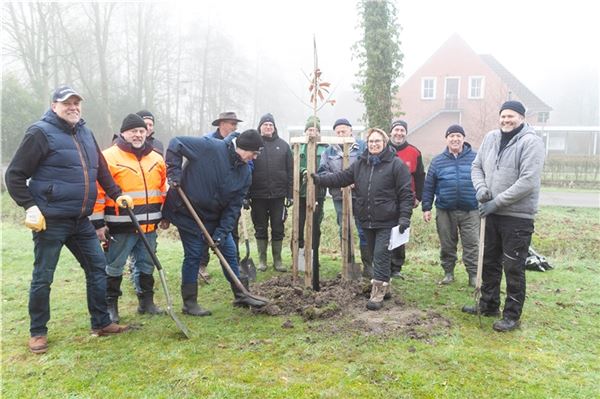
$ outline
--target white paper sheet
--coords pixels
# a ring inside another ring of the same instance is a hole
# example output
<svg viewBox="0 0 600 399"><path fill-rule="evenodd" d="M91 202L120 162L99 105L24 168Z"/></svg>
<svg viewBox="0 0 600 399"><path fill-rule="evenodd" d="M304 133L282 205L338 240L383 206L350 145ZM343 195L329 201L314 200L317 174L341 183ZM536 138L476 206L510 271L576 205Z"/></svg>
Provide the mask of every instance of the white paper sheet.
<svg viewBox="0 0 600 399"><path fill-rule="evenodd" d="M408 228L402 233L399 232L399 226L396 226L391 229L390 241L388 246L388 250L392 250L400 246L409 242L410 231L410 227Z"/></svg>

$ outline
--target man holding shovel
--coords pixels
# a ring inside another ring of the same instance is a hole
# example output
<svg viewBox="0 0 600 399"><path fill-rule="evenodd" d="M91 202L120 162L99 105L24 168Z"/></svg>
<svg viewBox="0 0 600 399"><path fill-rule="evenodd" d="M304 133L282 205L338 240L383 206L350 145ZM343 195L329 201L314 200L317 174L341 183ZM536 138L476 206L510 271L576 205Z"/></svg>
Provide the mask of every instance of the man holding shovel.
<svg viewBox="0 0 600 399"><path fill-rule="evenodd" d="M485 316L499 316L500 300L500 289L503 269L506 277L506 297L502 319L493 323L493 329L500 332L510 331L519 327L526 292L525 265L532 234L534 230L534 217L538 208L538 203L545 152L543 141L525 121L525 107L519 101L507 101L501 106L499 122L500 128L489 132L485 137L472 166L472 179L479 205L480 216L486 219L482 276L481 297L479 303L474 306L463 306L462 311L471 314L481 313Z"/></svg>
<svg viewBox="0 0 600 399"><path fill-rule="evenodd" d="M147 129L144 119L136 114L129 114L123 120L119 135L111 147L103 151L111 174L124 192L133 198L133 211L148 241L155 252L157 235L156 228L162 217L161 211L166 191L166 165L161 155L154 151L153 145L146 141ZM106 197L104 190L98 184L98 196L91 219L100 240L108 243L107 260L107 300L110 317L113 322L119 322L118 299L122 294L121 287L123 272L128 255L133 255L136 269L139 271L138 314L163 314L164 312L154 304L154 280L153 276L154 262L137 233L136 229L129 216L111 199ZM165 220L161 227L169 227Z"/></svg>
<svg viewBox="0 0 600 399"><path fill-rule="evenodd" d="M210 311L201 308L197 302L198 286L198 271L202 255L208 245L200 227L176 189L181 188L191 203L192 209L199 217L220 252L238 278L240 277L236 248L232 235L244 199L251 183L251 171L248 162L256 158L263 147L262 138L256 130L248 130L240 134L231 134L222 141L209 137L175 137L170 142L166 154L167 174L171 187L168 192L163 215L178 228L184 251L181 292L183 301L183 313L198 316L211 315ZM242 290L226 272L226 267L222 265L226 277L230 283L235 298L234 306L262 307L267 303L257 299ZM183 168L183 157L188 160Z"/></svg>

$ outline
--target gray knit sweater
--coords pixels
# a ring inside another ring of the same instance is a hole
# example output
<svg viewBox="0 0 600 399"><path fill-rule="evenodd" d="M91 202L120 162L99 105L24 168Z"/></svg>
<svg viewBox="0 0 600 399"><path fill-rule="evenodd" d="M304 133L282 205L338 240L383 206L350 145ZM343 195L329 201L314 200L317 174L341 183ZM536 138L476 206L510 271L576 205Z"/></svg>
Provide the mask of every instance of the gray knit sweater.
<svg viewBox="0 0 600 399"><path fill-rule="evenodd" d="M476 190L487 187L498 207L496 214L533 219L538 209L538 202L541 183L541 175L544 163L545 153L544 145L542 140L529 125L525 124L523 128L507 145L499 154L501 131L497 129L490 132L486 135L473 163L471 172L473 184Z"/></svg>

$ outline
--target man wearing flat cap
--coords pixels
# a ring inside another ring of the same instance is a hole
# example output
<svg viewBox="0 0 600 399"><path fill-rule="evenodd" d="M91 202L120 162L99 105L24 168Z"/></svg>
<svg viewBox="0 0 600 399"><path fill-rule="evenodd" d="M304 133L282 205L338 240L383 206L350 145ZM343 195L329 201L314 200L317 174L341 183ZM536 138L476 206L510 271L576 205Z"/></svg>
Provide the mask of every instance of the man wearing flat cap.
<svg viewBox="0 0 600 399"><path fill-rule="evenodd" d="M462 256L468 275L469 285L475 287L478 255L479 224L480 222L474 188L471 179L471 166L476 154L465 140L466 133L461 125L450 125L445 133L446 147L443 152L432 159L426 177L423 191L422 202L423 218L428 224L432 218L432 209L435 199L436 215L435 219L437 232L440 242L440 261L445 275L439 284L451 284L454 280L454 271L457 260L457 248L459 237L462 245Z"/></svg>
<svg viewBox="0 0 600 399"><path fill-rule="evenodd" d="M474 306L464 306L462 310L470 314L478 314L478 307L483 316L498 316L500 307L500 289L503 269L506 280L506 297L501 320L494 322L493 329L500 332L510 331L519 327L526 293L525 265L532 234L534 230L534 218L537 211L545 153L543 141L525 121L526 108L518 101L507 101L500 107L499 120L499 128L488 133L485 137L472 166L472 179L479 205L480 218L486 218L481 300Z"/></svg>
<svg viewBox="0 0 600 399"><path fill-rule="evenodd" d="M133 203L131 197L122 194L120 188L115 183L92 133L81 117L81 102L83 98L71 87L64 85L55 89L50 106L41 120L28 127L21 143L7 169L5 179L8 192L18 205L25 209L25 225L32 230L35 257L29 296L30 333L29 348L32 353L44 353L48 350L47 324L50 319L50 290L62 247L66 245L85 271L88 310L91 316L92 335L99 336L124 332L128 327L112 323L107 310L106 296L106 260L98 241L95 230L88 217L92 212L97 194L96 180L111 199L121 202Z"/></svg>
<svg viewBox="0 0 600 399"><path fill-rule="evenodd" d="M182 136L173 138L170 142L166 153L167 175L170 187L163 210L163 216L176 226L179 232L184 251L184 258L181 272L182 276L181 293L183 301L183 313L195 316L211 315L210 311L203 309L198 303L198 272L202 254L209 247L199 227L183 203L176 189L179 185L183 189L212 238L235 273L239 277L239 271L236 247L231 234L239 216L241 207L251 182L251 170L248 162L256 158L263 146L262 138L256 130L247 130L240 134L236 133L230 135L223 140L218 140L207 136L199 137ZM235 298L234 305L239 306L261 307L265 304L246 295L230 280L228 274L223 270L226 277L229 281ZM183 165L184 157L188 160L184 169Z"/></svg>

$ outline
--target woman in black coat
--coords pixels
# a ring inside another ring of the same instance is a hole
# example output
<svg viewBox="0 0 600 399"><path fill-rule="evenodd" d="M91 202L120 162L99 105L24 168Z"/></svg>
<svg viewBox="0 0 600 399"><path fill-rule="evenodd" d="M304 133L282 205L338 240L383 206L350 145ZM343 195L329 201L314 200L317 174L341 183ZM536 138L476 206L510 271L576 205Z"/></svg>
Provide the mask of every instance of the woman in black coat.
<svg viewBox="0 0 600 399"><path fill-rule="evenodd" d="M347 169L337 173L324 175L312 175L316 184L328 187L344 187L354 184L354 191L356 195L356 201L357 217L364 231L369 249L373 255L374 278L372 282L372 289L370 298L367 304L367 309L372 310L382 309L384 296L389 293L390 273L390 252L388 248L391 229L396 226L400 225L400 232L404 232L410 225L410 221L413 205L413 197L410 186L411 178L408 168L390 149L387 144L389 139L386 133L380 129L372 128L367 132L367 150Z"/></svg>

